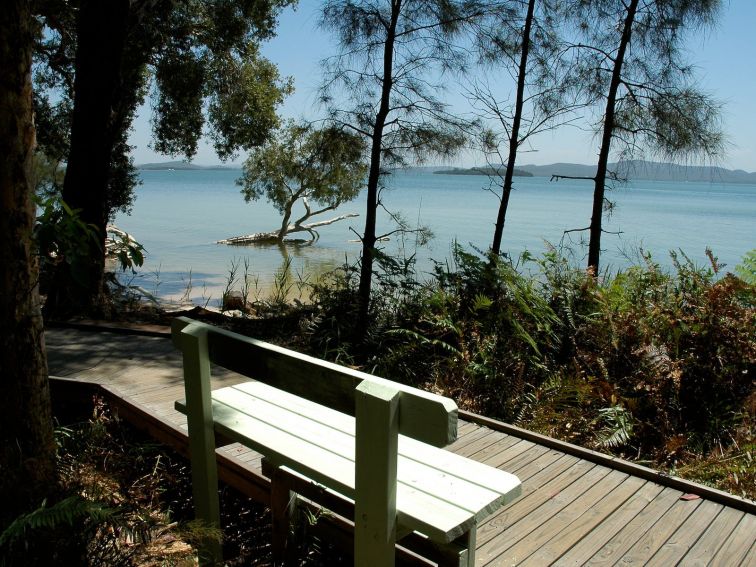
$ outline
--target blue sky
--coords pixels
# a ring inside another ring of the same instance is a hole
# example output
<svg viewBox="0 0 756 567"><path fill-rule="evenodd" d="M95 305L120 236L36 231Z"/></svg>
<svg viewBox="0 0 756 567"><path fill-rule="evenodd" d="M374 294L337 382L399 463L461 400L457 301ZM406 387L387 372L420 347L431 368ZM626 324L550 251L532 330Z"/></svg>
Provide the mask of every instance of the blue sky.
<svg viewBox="0 0 756 567"><path fill-rule="evenodd" d="M722 102L724 127L729 142L727 152L716 165L756 172L756 42L754 38L756 19L756 3L752 0L725 0L720 20L714 29L691 36L688 41L689 60L698 67L699 86ZM294 77L296 91L285 103L281 110L282 115L293 118L318 116L315 92L320 81L320 60L336 52L331 37L317 27L320 2L316 0L300 0L298 8L286 10L280 19L277 37L263 47L263 54L279 66L281 75ZM573 128L561 128L556 131L543 134L534 140L532 151L518 156L518 164L545 164L557 162L594 163L598 148L592 135ZM133 153L136 163L172 160L150 150L149 106L140 109L130 141L135 148ZM220 163L209 144L202 144L193 162L201 164ZM483 161L477 155L467 153L454 160L453 165L469 166ZM502 99L509 94L503 91Z"/></svg>

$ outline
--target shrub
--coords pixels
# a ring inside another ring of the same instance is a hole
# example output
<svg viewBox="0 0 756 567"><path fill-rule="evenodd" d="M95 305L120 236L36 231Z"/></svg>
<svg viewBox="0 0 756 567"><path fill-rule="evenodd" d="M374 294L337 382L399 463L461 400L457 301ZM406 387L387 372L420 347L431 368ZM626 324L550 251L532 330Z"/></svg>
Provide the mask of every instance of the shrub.
<svg viewBox="0 0 756 567"><path fill-rule="evenodd" d="M315 291L319 313L310 322L310 337L317 354L330 356L398 381L427 387L455 398L461 406L582 444L672 462L683 452L704 452L731 444L745 419L753 419L754 377L756 354L756 286L730 273L721 278L720 267L710 252L711 267L697 267L682 253L672 253L674 271L665 271L646 254L641 263L614 275L597 278L573 266L553 248L537 261L525 253L517 262L455 247L451 264L437 264L431 279L419 283L410 263L382 263L383 271L377 275L368 344L358 348L349 339L356 306L356 267L345 267Z"/></svg>

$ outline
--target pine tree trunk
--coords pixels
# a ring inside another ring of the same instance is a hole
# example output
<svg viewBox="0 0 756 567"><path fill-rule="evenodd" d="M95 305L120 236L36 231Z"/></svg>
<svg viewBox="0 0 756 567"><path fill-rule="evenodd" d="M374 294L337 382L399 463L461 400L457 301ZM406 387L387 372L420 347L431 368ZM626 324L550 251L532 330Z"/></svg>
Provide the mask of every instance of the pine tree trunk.
<svg viewBox="0 0 756 567"><path fill-rule="evenodd" d="M631 39L632 30L639 0L631 0L627 10L619 46L614 61L613 71L607 98L603 127L602 139L595 181L591 221L589 234L588 270L598 277L599 270L600 248L607 173L612 138L615 125L615 110L618 90L621 83L622 68L626 51Z"/></svg>
<svg viewBox="0 0 756 567"><path fill-rule="evenodd" d="M380 103L374 124L371 145L370 165L367 188L366 222L362 238L362 249L361 268L358 295L359 306L356 330L356 339L361 342L366 336L368 325L374 258L374 250L377 239L376 232L376 221L378 202L378 188L381 171L381 161L383 133L390 106L390 100L393 84L393 55L397 24L402 8L402 0L393 0L391 18L384 46L382 91Z"/></svg>
<svg viewBox="0 0 756 567"><path fill-rule="evenodd" d="M502 195L496 223L492 248L492 252L497 255L500 253L503 232L508 204L511 195L516 158L519 145L519 133L523 110L526 73L530 44L530 36L534 12L535 0L529 0L528 9L522 39L521 56L519 66L515 110L509 142L509 149Z"/></svg>
<svg viewBox="0 0 756 567"><path fill-rule="evenodd" d="M31 507L37 507L54 486L55 477L53 436L43 327L38 289L38 261L33 239L35 210L32 201L31 164L35 138L32 109L31 63L32 39L30 4L22 0L7 0L0 11L0 157L0 319L0 475L0 529L12 518Z"/></svg>

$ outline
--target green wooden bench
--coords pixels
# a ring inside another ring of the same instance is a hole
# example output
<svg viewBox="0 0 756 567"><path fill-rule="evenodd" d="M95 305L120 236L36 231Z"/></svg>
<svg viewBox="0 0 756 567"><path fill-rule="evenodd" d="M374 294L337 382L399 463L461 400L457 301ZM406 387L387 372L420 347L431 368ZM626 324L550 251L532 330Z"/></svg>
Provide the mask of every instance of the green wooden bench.
<svg viewBox="0 0 756 567"><path fill-rule="evenodd" d="M442 546L454 542L464 542L455 563L473 566L477 523L520 493L520 481L513 475L440 449L456 438L457 408L452 400L259 341L186 318L178 318L172 325L173 342L183 353L186 401L176 401L176 408L187 415L190 443L193 489L197 517L211 525L220 526L215 455L215 433L260 452L278 474L273 474L272 492L283 490L275 486L277 479L297 478L316 483L354 502L354 537L355 565L394 565L396 539L415 532ZM210 392L211 362L254 379L248 382ZM213 547L205 565L220 559L220 547Z"/></svg>

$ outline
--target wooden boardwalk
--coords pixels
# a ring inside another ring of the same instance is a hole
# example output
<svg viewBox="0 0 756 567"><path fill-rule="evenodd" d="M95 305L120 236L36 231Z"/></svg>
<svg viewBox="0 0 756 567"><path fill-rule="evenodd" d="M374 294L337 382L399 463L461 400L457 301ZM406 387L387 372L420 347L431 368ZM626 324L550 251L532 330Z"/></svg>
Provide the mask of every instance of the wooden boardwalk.
<svg viewBox="0 0 756 567"><path fill-rule="evenodd" d="M497 566L590 565L679 565L756 566L756 504L639 467L461 412L459 438L448 449L515 474L522 480L523 495L488 519L478 528L477 565ZM186 419L172 408L175 400L183 397L181 358L166 336L150 336L59 328L46 331L50 374L73 381L99 384L123 401L123 409L159 438L180 444ZM242 446L231 445L218 450L225 479L265 503L268 484L260 472L260 456ZM213 375L213 388L238 383L243 378L225 370ZM681 499L684 494L698 494L701 498Z"/></svg>

